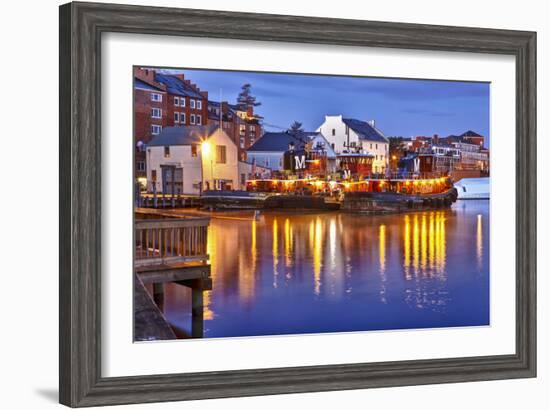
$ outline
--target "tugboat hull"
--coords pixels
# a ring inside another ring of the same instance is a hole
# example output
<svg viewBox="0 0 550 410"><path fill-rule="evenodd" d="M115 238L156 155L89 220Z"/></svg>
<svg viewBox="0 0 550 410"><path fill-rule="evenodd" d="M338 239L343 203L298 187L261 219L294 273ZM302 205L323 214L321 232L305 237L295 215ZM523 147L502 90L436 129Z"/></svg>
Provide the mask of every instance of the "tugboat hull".
<svg viewBox="0 0 550 410"><path fill-rule="evenodd" d="M451 188L444 192L436 194L427 194L417 195L403 194L388 192L352 192L346 193L343 200L341 209L345 211L373 214L396 213L409 211L415 209L421 210L427 209L449 208L456 200L458 195L456 188Z"/></svg>

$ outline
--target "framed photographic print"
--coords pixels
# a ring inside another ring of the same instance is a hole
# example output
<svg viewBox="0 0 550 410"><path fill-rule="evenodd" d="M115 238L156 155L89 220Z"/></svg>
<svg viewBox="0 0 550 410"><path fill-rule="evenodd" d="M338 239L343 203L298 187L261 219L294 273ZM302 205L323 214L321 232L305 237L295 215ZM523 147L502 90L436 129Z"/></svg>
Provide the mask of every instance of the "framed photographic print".
<svg viewBox="0 0 550 410"><path fill-rule="evenodd" d="M60 402L72 407L531 377L536 375L536 219L536 34L532 32L71 2L60 10Z"/></svg>

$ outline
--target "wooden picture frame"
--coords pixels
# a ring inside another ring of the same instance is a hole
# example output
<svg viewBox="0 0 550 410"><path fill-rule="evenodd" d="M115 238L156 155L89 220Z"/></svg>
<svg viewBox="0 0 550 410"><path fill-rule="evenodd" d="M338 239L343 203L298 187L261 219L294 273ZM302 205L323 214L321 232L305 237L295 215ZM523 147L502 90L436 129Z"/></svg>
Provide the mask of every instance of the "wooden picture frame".
<svg viewBox="0 0 550 410"><path fill-rule="evenodd" d="M73 407L320 391L534 377L536 373L536 34L532 32L273 15L88 3L70 3L60 7L60 315L60 403ZM101 376L101 304L101 87L101 34L114 32L361 46L513 55L516 60L516 227L516 347L516 354L476 357L246 370L107 378Z"/></svg>

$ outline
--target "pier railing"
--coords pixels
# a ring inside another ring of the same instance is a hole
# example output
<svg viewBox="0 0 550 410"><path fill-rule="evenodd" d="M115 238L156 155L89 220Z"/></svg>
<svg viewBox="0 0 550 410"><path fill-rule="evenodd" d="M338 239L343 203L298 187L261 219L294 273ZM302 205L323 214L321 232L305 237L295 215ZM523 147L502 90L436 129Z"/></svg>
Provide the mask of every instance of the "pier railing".
<svg viewBox="0 0 550 410"><path fill-rule="evenodd" d="M199 261L206 262L208 258L207 251L207 229L211 218L203 217L192 217L183 219L144 219L135 221L135 267L163 264L175 264L184 262Z"/></svg>

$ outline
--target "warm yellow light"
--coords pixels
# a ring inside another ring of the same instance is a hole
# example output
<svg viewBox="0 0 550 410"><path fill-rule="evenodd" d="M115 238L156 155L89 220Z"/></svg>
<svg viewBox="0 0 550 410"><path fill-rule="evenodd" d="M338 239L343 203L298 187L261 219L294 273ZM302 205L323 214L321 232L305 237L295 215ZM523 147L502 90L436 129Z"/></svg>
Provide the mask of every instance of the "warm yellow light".
<svg viewBox="0 0 550 410"><path fill-rule="evenodd" d="M418 186L418 180L414 180L413 184L416 186L417 184Z"/></svg>
<svg viewBox="0 0 550 410"><path fill-rule="evenodd" d="M321 181L317 181L316 180L315 185L319 188L323 186L323 182Z"/></svg>
<svg viewBox="0 0 550 410"><path fill-rule="evenodd" d="M203 141L201 144L201 150L203 155L205 156L209 156L211 151L211 144L207 141Z"/></svg>
<svg viewBox="0 0 550 410"><path fill-rule="evenodd" d="M394 154L392 157L393 160L396 160L397 158Z"/></svg>
<svg viewBox="0 0 550 410"><path fill-rule="evenodd" d="M344 184L344 188L347 189L349 189L351 184L349 182L345 182Z"/></svg>
<svg viewBox="0 0 550 410"><path fill-rule="evenodd" d="M138 177L140 178L137 178L138 184L139 182L142 186L146 186L147 184L147 178L143 177Z"/></svg>

